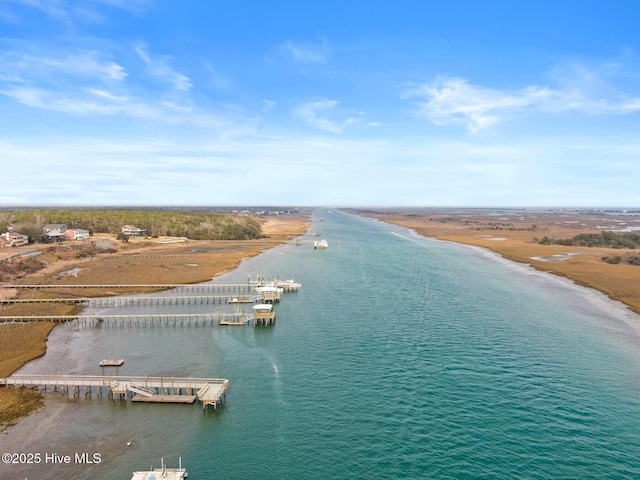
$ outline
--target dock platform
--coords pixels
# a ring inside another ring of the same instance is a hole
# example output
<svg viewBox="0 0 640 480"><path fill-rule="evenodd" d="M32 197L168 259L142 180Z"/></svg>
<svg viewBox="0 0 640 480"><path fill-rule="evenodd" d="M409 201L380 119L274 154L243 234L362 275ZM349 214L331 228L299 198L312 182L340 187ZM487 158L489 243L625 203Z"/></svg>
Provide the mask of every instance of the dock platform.
<svg viewBox="0 0 640 480"><path fill-rule="evenodd" d="M15 374L6 378L0 378L0 386L27 387L38 388L45 391L54 391L73 392L74 397L79 395L82 388L86 397L95 393L100 396L105 390L109 396L115 399L132 399L137 396L146 398L135 400L153 403L193 403L196 399L202 403L204 408L211 406L216 409L223 404L229 383L229 379L217 378L166 377L134 376L105 376L83 375L37 375ZM176 397L185 398L178 401ZM195 399L190 401L191 396Z"/></svg>
<svg viewBox="0 0 640 480"><path fill-rule="evenodd" d="M155 395L148 397L138 394L137 394L131 398L132 402L160 403L178 403L193 404L196 400L197 396L193 395Z"/></svg>

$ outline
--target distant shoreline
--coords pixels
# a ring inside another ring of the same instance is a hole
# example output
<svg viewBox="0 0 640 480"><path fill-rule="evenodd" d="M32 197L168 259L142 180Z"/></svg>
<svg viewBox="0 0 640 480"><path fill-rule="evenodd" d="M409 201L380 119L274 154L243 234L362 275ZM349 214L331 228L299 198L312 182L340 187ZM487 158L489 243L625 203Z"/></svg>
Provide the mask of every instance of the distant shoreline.
<svg viewBox="0 0 640 480"><path fill-rule="evenodd" d="M359 211L355 209L346 209L351 213L410 229L423 237L483 248L493 252L510 261L531 266L538 271L547 272L567 279L580 286L594 289L615 301L625 305L636 314L640 314L640 266L630 265L612 265L601 261L602 256L625 253L625 249L577 247L538 244L534 239L545 235L569 238L580 233L600 232L597 225L602 219L589 213L571 212L555 212L531 213L518 210L490 216L483 210L430 209L426 212L421 209L404 209L400 211ZM617 222L633 220L640 227L640 215L619 214L623 219L618 219L614 214L606 213L606 220Z"/></svg>

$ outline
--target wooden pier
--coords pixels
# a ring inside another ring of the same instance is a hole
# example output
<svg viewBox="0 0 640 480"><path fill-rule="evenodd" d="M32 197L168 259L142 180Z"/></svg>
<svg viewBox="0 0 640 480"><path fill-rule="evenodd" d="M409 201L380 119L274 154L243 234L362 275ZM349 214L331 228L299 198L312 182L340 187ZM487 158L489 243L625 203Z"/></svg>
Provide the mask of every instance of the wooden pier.
<svg viewBox="0 0 640 480"><path fill-rule="evenodd" d="M129 297L125 296L88 298L90 297L70 298L30 299L10 299L0 300L0 305L29 304L74 304L92 307L115 307L131 305L176 305L201 304L254 303L263 300L261 295L230 295L173 296L141 296Z"/></svg>
<svg viewBox="0 0 640 480"><path fill-rule="evenodd" d="M74 326L81 327L94 326L117 327L164 326L172 326L177 327L181 326L218 325L224 322L241 322L245 324L253 319L253 315L241 312L233 313L213 313L191 314L147 314L141 315L123 314L119 315L109 314L79 315L62 315L0 316L0 323L18 323L41 322L68 323L74 322Z"/></svg>
<svg viewBox="0 0 640 480"><path fill-rule="evenodd" d="M203 404L203 408L210 406L216 409L221 406L226 398L226 393L229 383L229 379L215 378L168 377L132 376L102 376L80 375L35 375L15 374L6 378L0 378L0 386L7 386L37 388L44 391L72 393L74 397L79 396L81 388L84 395L89 396L95 394L100 396L106 393L108 397L115 399L129 399L139 402L162 403L192 403L197 400Z"/></svg>
<svg viewBox="0 0 640 480"><path fill-rule="evenodd" d="M298 246L310 245L313 246L315 241L316 240L310 240L298 239L296 240L295 241L295 245Z"/></svg>
<svg viewBox="0 0 640 480"><path fill-rule="evenodd" d="M87 289L106 290L110 289L117 290L134 289L191 291L202 292L253 292L259 287L267 285L274 282L278 284L278 280L271 281L231 284L201 283L195 284L92 284L88 285L72 284L0 284L2 288L43 290L48 289ZM300 288L300 284L289 284L283 283L280 287L286 292L292 292L296 291Z"/></svg>

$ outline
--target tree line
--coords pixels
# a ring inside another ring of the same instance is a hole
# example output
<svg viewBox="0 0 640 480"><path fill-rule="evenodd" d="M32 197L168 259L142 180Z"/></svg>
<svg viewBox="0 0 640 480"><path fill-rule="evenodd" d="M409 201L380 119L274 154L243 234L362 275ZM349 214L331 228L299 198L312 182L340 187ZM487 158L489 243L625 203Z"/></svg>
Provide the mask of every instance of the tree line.
<svg viewBox="0 0 640 480"><path fill-rule="evenodd" d="M570 246L591 247L623 248L634 249L640 247L640 234L629 232L619 234L609 231L604 231L594 234L580 234L568 239L563 239L545 236L540 239L536 239L537 243L545 245L553 245L553 244Z"/></svg>
<svg viewBox="0 0 640 480"><path fill-rule="evenodd" d="M16 231L37 240L43 233L43 229L46 224L64 224L69 228L85 229L92 233L107 233L118 234L124 225L131 225L147 231L149 236L179 236L199 240L245 240L263 237L260 223L252 217L225 213L197 211L179 211L148 209L18 209L0 211L0 233L6 231L9 226L13 226Z"/></svg>
<svg viewBox="0 0 640 480"><path fill-rule="evenodd" d="M560 245L586 247L618 248L635 249L640 247L640 234L629 232L618 234L614 232L607 231L603 231L595 234L580 234L568 239L562 239L546 236L540 239L534 239L540 244L547 245L551 245L555 244ZM601 258L605 263L615 264L625 263L633 265L640 265L640 254L628 252L623 255L608 255Z"/></svg>

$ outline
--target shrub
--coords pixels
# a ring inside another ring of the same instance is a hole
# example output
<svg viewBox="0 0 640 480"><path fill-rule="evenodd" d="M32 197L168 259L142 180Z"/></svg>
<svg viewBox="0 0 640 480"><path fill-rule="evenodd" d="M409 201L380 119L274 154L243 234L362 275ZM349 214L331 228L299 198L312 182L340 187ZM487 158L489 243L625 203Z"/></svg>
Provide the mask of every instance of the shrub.
<svg viewBox="0 0 640 480"><path fill-rule="evenodd" d="M613 256L608 256L602 257L602 260L607 263L612 264L618 264L622 261L622 257L619 255L611 255Z"/></svg>

